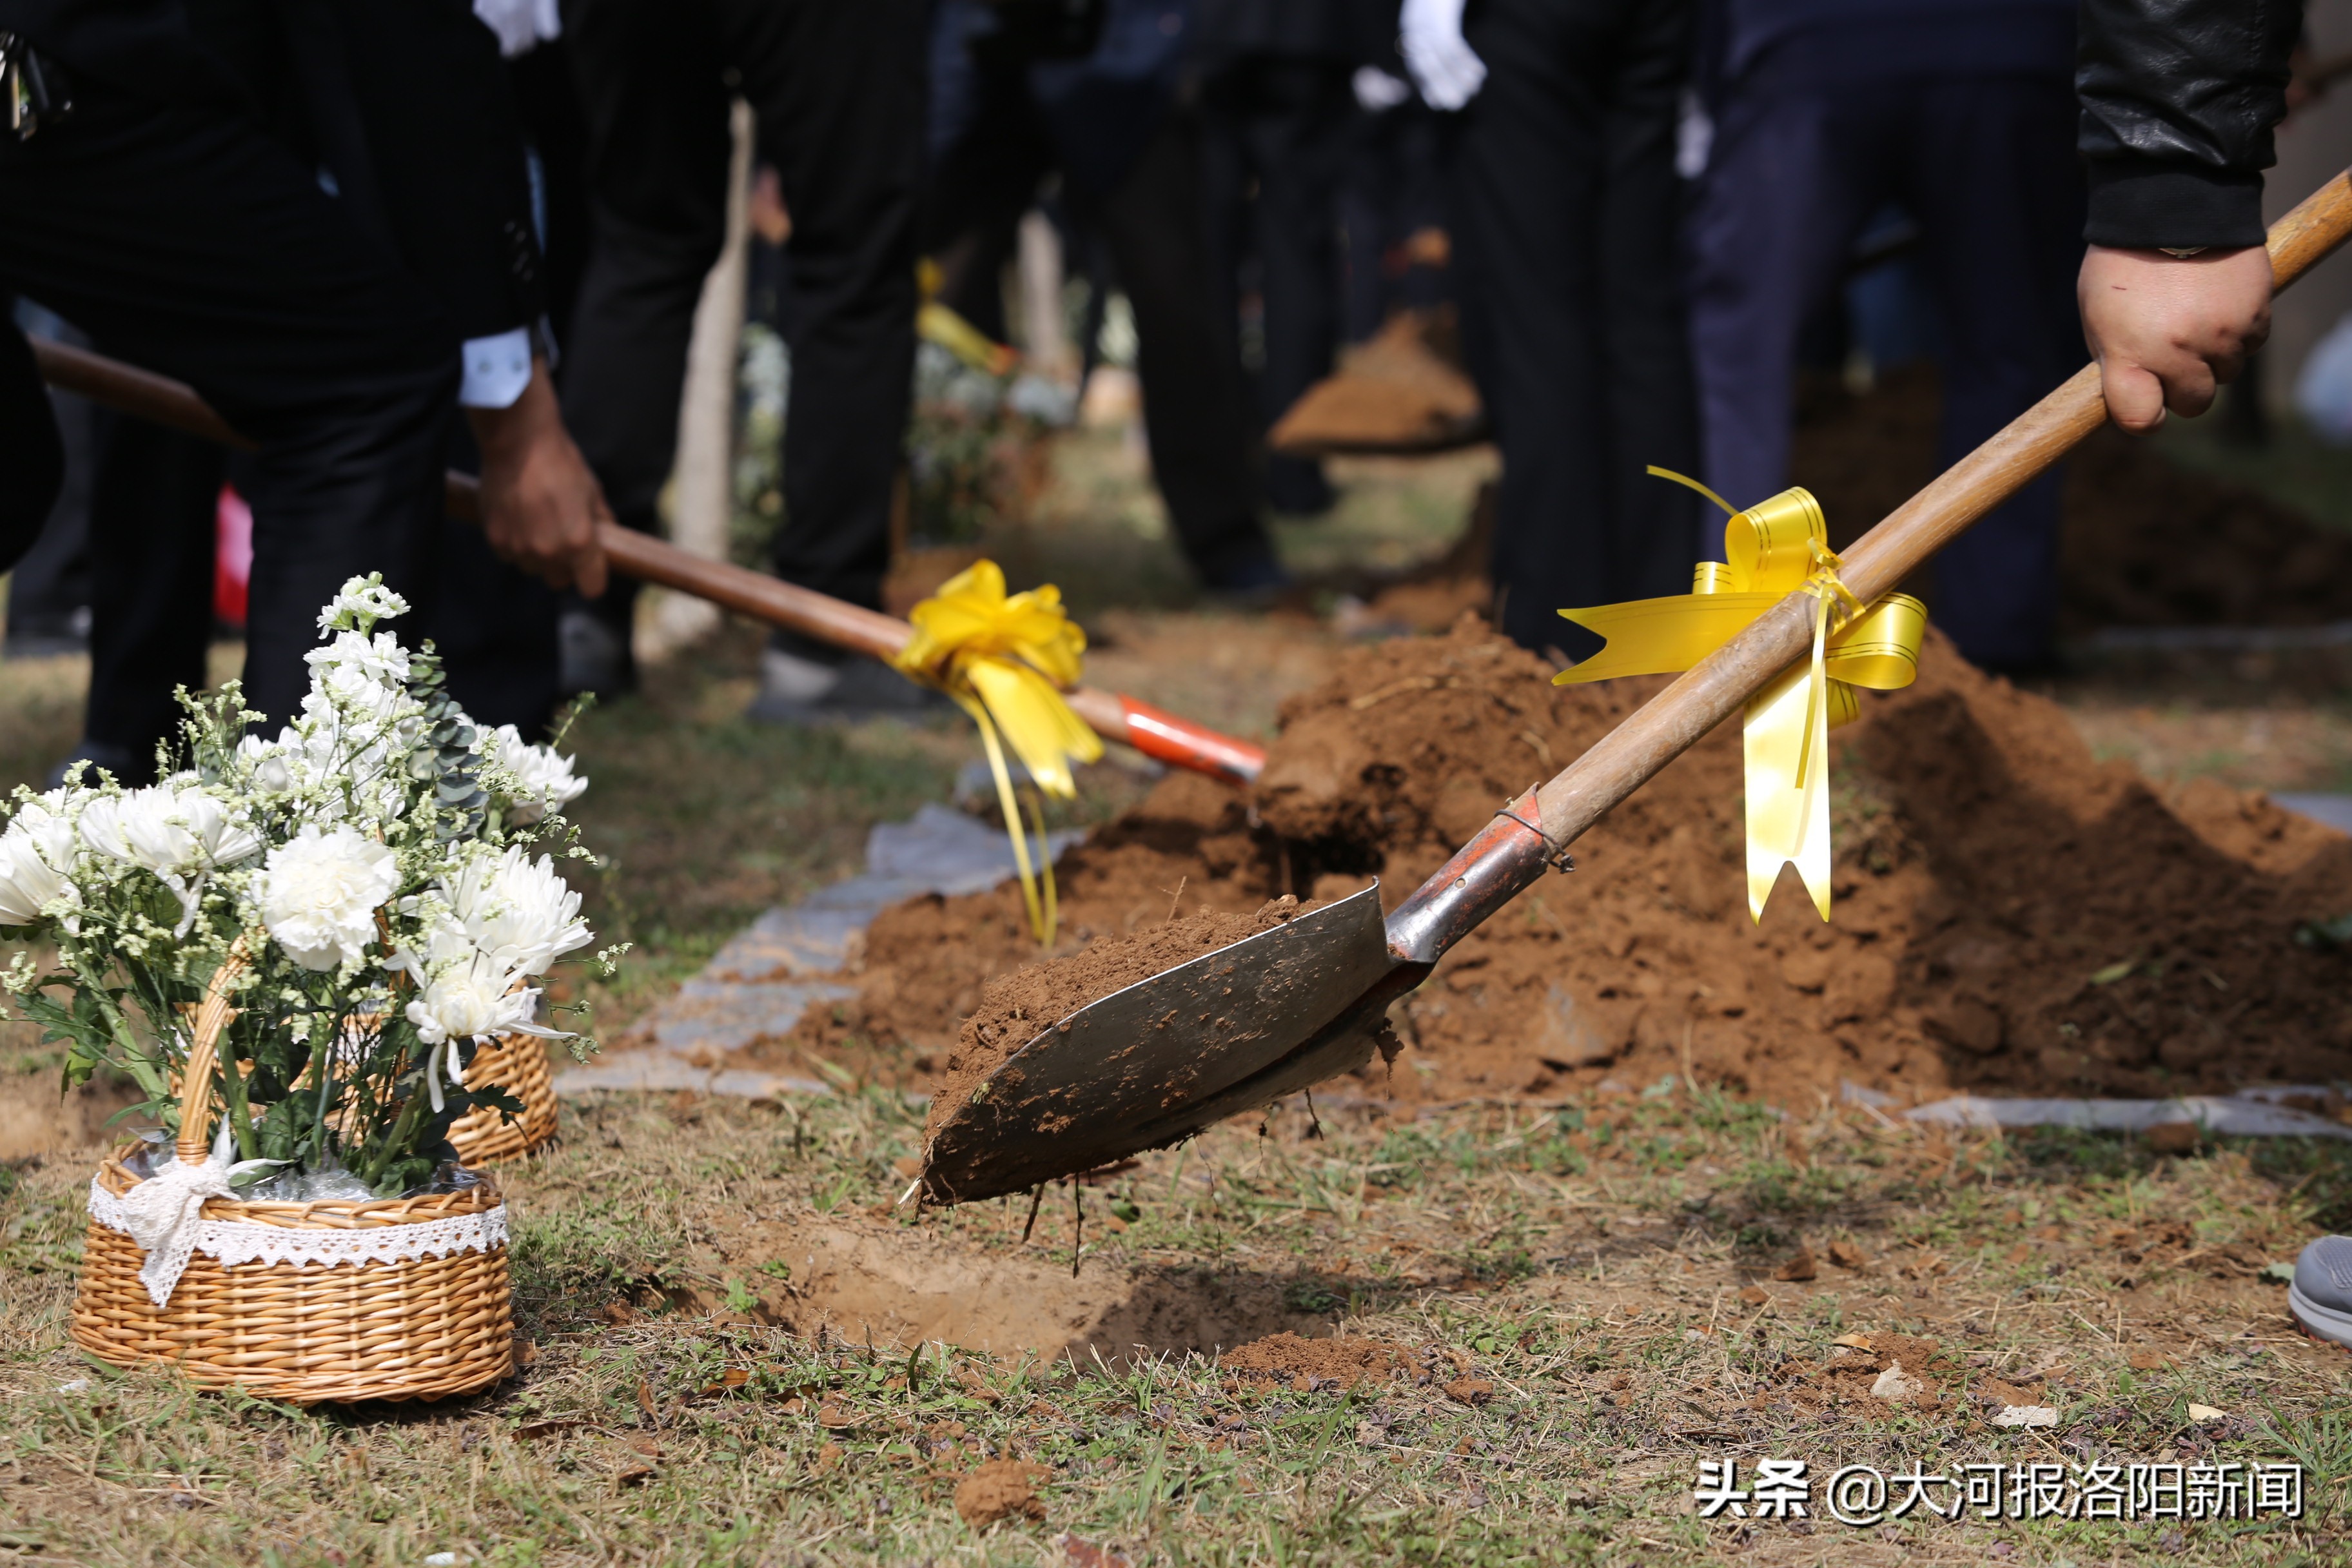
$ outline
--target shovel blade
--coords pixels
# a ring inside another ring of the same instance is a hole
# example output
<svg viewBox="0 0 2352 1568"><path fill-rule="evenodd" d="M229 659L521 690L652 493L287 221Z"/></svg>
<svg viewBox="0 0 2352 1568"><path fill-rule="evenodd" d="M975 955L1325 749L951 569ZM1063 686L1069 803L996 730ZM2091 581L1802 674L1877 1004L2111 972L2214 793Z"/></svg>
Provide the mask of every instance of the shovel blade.
<svg viewBox="0 0 2352 1568"><path fill-rule="evenodd" d="M1377 885L1096 1001L1045 1030L1008 1058L938 1132L925 1154L924 1188L928 1202L950 1204L1002 1195L1167 1144L1370 1059L1385 1012L1366 1000L1400 964L1388 950Z"/></svg>

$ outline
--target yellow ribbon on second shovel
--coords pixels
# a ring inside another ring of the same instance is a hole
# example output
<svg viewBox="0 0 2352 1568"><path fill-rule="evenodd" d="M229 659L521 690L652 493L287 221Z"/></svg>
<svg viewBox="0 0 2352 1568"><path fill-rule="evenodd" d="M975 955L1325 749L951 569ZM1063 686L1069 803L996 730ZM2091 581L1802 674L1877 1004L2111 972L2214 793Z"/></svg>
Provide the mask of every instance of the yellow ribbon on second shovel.
<svg viewBox="0 0 2352 1568"><path fill-rule="evenodd" d="M952 578L909 613L916 635L891 661L902 673L943 691L975 720L981 732L1013 851L1031 925L1042 945L1051 947L1058 920L1050 850L1041 811L1033 809L1039 857L1034 868L1003 752L1008 742L1040 789L1064 799L1076 796L1071 761L1093 762L1104 754L1101 740L1066 703L1060 690L1079 681L1086 642L1082 629L1066 616L1057 588L1050 584L1008 596L1003 572L993 562L983 559Z"/></svg>
<svg viewBox="0 0 2352 1568"><path fill-rule="evenodd" d="M1811 492L1793 487L1742 512L1695 480L1653 466L1647 472L1697 490L1727 511L1726 562L1702 561L1696 565L1692 594L1558 613L1608 639L1601 652L1553 678L1557 685L1688 669L1792 592L1805 591L1818 600L1811 658L1785 672L1748 702L1743 714L1748 907L1758 921L1783 863L1793 863L1824 921L1831 917L1831 854L1827 731L1861 716L1854 687L1897 689L1916 679L1927 606L1910 595L1893 594L1864 607L1836 576L1841 559L1828 548L1824 513Z"/></svg>

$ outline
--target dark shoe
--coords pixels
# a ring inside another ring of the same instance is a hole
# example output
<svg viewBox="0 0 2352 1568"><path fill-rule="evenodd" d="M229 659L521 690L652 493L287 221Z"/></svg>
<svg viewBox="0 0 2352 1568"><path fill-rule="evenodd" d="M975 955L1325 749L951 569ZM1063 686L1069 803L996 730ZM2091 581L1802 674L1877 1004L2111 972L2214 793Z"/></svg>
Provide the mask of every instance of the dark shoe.
<svg viewBox="0 0 2352 1568"><path fill-rule="evenodd" d="M102 770L125 785L140 786L153 781L152 753L143 758L130 748L86 738L79 740L70 755L53 768L47 775L45 788L55 789L65 784L68 773L79 763L89 764L83 771L81 781L86 785L97 784L97 771Z"/></svg>
<svg viewBox="0 0 2352 1568"><path fill-rule="evenodd" d="M1268 458L1265 479L1265 501L1274 511L1290 518L1316 518L1328 514L1337 504L1338 493L1328 479L1318 460L1275 457Z"/></svg>
<svg viewBox="0 0 2352 1568"><path fill-rule="evenodd" d="M935 690L919 685L876 659L844 655L837 663L771 646L761 657L761 689L746 714L760 721L791 725L843 723L880 717L914 718L950 708L949 699Z"/></svg>
<svg viewBox="0 0 2352 1568"><path fill-rule="evenodd" d="M86 606L65 616L12 616L7 626L5 647L0 647L0 656L11 659L50 658L88 653L91 614Z"/></svg>
<svg viewBox="0 0 2352 1568"><path fill-rule="evenodd" d="M588 608L567 605L559 617L559 693L566 700L590 692L602 699L615 698L635 690L637 673L630 643L624 628L617 628Z"/></svg>
<svg viewBox="0 0 2352 1568"><path fill-rule="evenodd" d="M1292 579L1263 539L1254 541L1199 570L1204 593L1211 601L1229 607L1254 608L1267 606L1292 586Z"/></svg>
<svg viewBox="0 0 2352 1568"><path fill-rule="evenodd" d="M2352 1237L2332 1235L2317 1238L2304 1248L2298 1259L2289 1294L2290 1311L2309 1335L2352 1349Z"/></svg>

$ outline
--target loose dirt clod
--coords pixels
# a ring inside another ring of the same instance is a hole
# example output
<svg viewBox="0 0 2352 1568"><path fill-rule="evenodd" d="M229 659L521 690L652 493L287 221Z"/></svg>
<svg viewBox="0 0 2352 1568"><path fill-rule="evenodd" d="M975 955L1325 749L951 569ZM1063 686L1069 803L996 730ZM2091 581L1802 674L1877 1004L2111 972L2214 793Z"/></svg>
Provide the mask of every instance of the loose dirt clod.
<svg viewBox="0 0 2352 1568"><path fill-rule="evenodd" d="M960 1481L954 1494L954 1506L965 1523L978 1531L1006 1519L1017 1517L1037 1522L1045 1517L1045 1506L1036 1494L1035 1485L1051 1475L1045 1467L1024 1460L1002 1458L986 1461Z"/></svg>
<svg viewBox="0 0 2352 1568"><path fill-rule="evenodd" d="M1368 1068L1360 1092L1404 1102L1559 1096L1614 1080L1631 1088L1671 1073L1808 1108L1846 1081L1919 1100L1958 1089L2162 1096L2267 1079L2315 1082L2352 1073L2344 956L2295 944L2297 925L2352 910L2352 841L2251 794L2204 782L2162 792L2121 763L2096 761L2056 705L1977 672L1932 634L1916 686L1864 700L1864 720L1832 735L1833 921L1824 926L1790 878L1755 925L1744 907L1740 744L1735 726L1706 738L1577 842L1574 875L1547 878L1463 942L1394 1015L1409 1047L1395 1069ZM1248 796L1184 774L1061 860L1065 952L1164 925L1180 890L1186 911L1245 917L1275 895L1334 899L1378 876L1391 908L1513 795L1571 761L1663 684L1652 679L1554 689L1543 663L1466 616L1450 634L1352 648L1327 682L1288 701L1265 773ZM1014 888L961 898L917 900L886 911L869 930L857 1001L804 1021L791 1046L887 1080L920 1083L983 1042L959 1027L992 980L1037 962Z"/></svg>
<svg viewBox="0 0 2352 1568"><path fill-rule="evenodd" d="M1423 1358L1406 1346L1367 1337L1302 1338L1286 1331L1227 1351L1218 1358L1219 1369L1245 1382L1296 1386L1304 1389L1318 1386L1350 1388L1366 1382L1382 1382L1423 1368Z"/></svg>

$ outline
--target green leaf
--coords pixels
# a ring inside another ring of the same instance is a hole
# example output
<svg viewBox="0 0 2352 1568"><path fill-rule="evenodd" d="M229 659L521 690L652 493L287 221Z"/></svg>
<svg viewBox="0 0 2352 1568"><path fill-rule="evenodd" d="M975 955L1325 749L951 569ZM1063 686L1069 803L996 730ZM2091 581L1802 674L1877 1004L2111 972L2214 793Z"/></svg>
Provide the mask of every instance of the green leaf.
<svg viewBox="0 0 2352 1568"><path fill-rule="evenodd" d="M2095 985L2105 986L2120 981L2130 975L2137 966L2139 961L2135 957L2112 963L2094 973L2090 977L2090 983Z"/></svg>
<svg viewBox="0 0 2352 1568"><path fill-rule="evenodd" d="M2262 1270L2261 1276L2263 1279L2279 1283L2293 1283L2295 1274L2295 1264L2289 1262L2271 1262Z"/></svg>

